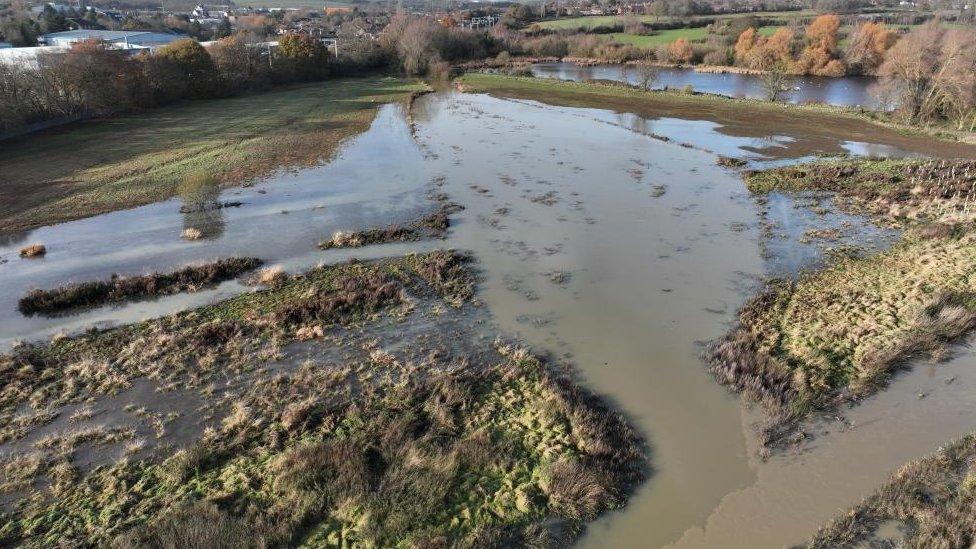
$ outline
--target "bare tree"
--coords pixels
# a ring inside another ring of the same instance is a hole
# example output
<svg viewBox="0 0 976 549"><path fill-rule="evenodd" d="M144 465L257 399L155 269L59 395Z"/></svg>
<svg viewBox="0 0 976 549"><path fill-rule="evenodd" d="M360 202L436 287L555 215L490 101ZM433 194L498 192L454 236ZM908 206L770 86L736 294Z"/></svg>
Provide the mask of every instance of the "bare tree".
<svg viewBox="0 0 976 549"><path fill-rule="evenodd" d="M976 33L970 30L947 30L934 21L913 31L897 42L889 52L879 71L883 77L883 84L898 97L898 105L910 123L938 121L955 121L960 129L973 125L973 118L976 106Z"/></svg>
<svg viewBox="0 0 976 549"><path fill-rule="evenodd" d="M637 70L638 78L638 82L641 89L645 91L650 91L659 79L660 73L659 68L648 64L640 64Z"/></svg>
<svg viewBox="0 0 976 549"><path fill-rule="evenodd" d="M767 100L773 102L778 101L782 95L791 91L793 79L789 73L785 62L780 60L769 64L762 73L760 77L763 89Z"/></svg>

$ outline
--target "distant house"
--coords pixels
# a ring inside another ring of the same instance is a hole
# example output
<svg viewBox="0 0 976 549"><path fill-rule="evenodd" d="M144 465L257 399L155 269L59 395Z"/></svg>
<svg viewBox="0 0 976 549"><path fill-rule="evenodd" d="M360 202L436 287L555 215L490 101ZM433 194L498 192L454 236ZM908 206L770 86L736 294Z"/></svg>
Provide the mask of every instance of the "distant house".
<svg viewBox="0 0 976 549"><path fill-rule="evenodd" d="M68 47L77 42L92 39L100 40L111 44L120 49L153 49L163 46L180 39L187 38L187 35L180 34L149 31L118 31L83 29L41 35L38 39L39 43L48 46Z"/></svg>

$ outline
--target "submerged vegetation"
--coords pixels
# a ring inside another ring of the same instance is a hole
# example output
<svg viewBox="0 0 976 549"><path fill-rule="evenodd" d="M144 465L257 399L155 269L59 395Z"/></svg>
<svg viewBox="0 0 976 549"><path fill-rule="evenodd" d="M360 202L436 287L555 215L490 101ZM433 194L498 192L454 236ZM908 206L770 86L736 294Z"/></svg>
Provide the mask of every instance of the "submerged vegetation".
<svg viewBox="0 0 976 549"><path fill-rule="evenodd" d="M911 548L952 547L970 547L976 537L976 435L969 435L947 445L931 456L911 462L900 469L876 492L842 516L835 519L819 531L807 545L808 549L826 549L836 547L907 547Z"/></svg>
<svg viewBox="0 0 976 549"><path fill-rule="evenodd" d="M0 545L46 546L51 544L188 546L343 545L564 545L580 534L583 523L622 504L647 471L643 442L621 417L523 349L471 340L460 364L425 347L414 352L423 362L408 361L367 342L361 359L344 353L342 364L320 363L313 359L285 368L267 368L293 341L350 338L357 325L372 342L370 327L386 320L421 327L418 308L458 316L474 291L469 258L447 250L400 258L316 268L305 274L278 278L272 287L158 320L16 348L0 358L2 442L23 445L33 431L51 423L69 405L96 403L146 377L165 391L197 391L211 420L195 442L177 450L161 446L141 454L130 430L106 428L64 433L0 459L0 495L30 488L33 494L8 505L0 521ZM101 447L122 442L135 448L131 456L91 468L77 461L81 445ZM430 336L405 336L396 345L408 347ZM444 299L456 306L445 312L430 300ZM83 407L71 417L90 417Z"/></svg>
<svg viewBox="0 0 976 549"><path fill-rule="evenodd" d="M355 232L343 231L336 232L330 240L319 243L319 247L324 250L336 248L352 248L384 243L423 240L421 239L443 236L450 225L449 215L460 207L453 205L444 205L436 212L424 216L405 225L392 225L382 228L373 228Z"/></svg>
<svg viewBox="0 0 976 549"><path fill-rule="evenodd" d="M31 291L19 301L18 308L24 314L51 314L84 307L96 307L106 304L197 290L203 287L234 278L261 265L261 260L247 257L233 257L199 265L193 265L171 272L129 277L112 276L110 280L92 281L66 285L51 290L37 289Z"/></svg>
<svg viewBox="0 0 976 549"><path fill-rule="evenodd" d="M976 327L976 231L972 231L971 203L976 176L972 162L855 160L817 163L746 174L749 186L754 192L817 190L837 192L835 200L841 208L872 213L878 221L904 227L904 238L890 249L872 256L838 255L833 263L819 271L804 273L796 281L776 280L740 311L738 325L727 336L713 344L707 355L718 380L765 403L773 420L765 431L767 444L780 440L806 414L840 400L855 400L876 390L906 360L924 355L939 359L948 355L947 345Z"/></svg>

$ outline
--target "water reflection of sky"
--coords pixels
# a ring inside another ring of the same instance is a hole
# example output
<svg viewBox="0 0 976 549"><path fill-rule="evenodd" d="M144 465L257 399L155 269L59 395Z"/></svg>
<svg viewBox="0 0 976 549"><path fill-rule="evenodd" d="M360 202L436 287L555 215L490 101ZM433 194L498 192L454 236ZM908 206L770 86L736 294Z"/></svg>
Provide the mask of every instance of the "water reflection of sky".
<svg viewBox="0 0 976 549"><path fill-rule="evenodd" d="M399 104L383 106L369 131L349 141L328 165L276 175L255 186L224 190L219 200L243 202L241 206L215 210L180 212L186 201L177 198L136 208L40 228L0 241L0 283L0 343L50 332L54 327L79 327L90 321L133 321L226 297L244 290L235 282L227 282L217 289L128 306L124 311L105 308L70 319L25 318L18 313L16 302L29 288L50 288L64 283L106 278L114 273L129 275L168 270L193 262L202 262L233 255L258 257L291 270L304 270L321 261L333 261L357 254L342 250L322 252L315 245L338 230L355 230L413 218L431 206L424 193L429 177L422 155L413 140ZM26 243L43 243L49 250L43 258L29 260L18 258L18 249ZM192 242L179 238L184 228L200 229L204 237Z"/></svg>
<svg viewBox="0 0 976 549"><path fill-rule="evenodd" d="M793 79L795 90L786 94L786 99L794 103L815 102L844 106L862 106L874 109L879 103L870 90L876 79L865 77L853 77L833 78L804 76ZM702 73L690 69L660 68L654 88L682 88L690 85L695 91L722 95L739 98L761 98L765 96L760 79L754 75L742 74ZM637 67L624 65L581 66L571 63L542 63L533 66L533 74L537 76L579 81L593 79L613 80L637 84L640 78Z"/></svg>

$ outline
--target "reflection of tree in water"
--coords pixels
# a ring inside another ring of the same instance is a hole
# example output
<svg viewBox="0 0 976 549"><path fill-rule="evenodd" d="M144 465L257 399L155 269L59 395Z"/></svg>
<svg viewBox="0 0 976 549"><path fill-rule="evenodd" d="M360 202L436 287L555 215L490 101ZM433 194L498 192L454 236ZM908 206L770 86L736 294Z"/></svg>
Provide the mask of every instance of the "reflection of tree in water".
<svg viewBox="0 0 976 549"><path fill-rule="evenodd" d="M649 135L653 134L652 122L641 116L630 113L616 113L616 124L621 127L626 128L636 133L644 135Z"/></svg>
<svg viewBox="0 0 976 549"><path fill-rule="evenodd" d="M211 176L201 173L195 173L185 177L179 186L178 193L183 202L181 209L183 216L183 229L197 229L201 234L201 238L208 239L217 239L223 235L225 227L225 222L222 210L223 204L219 201L220 191L217 181Z"/></svg>
<svg viewBox="0 0 976 549"><path fill-rule="evenodd" d="M22 231L24 232L4 233L0 233L0 246L4 247L19 244L25 242L33 231Z"/></svg>

